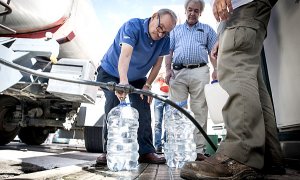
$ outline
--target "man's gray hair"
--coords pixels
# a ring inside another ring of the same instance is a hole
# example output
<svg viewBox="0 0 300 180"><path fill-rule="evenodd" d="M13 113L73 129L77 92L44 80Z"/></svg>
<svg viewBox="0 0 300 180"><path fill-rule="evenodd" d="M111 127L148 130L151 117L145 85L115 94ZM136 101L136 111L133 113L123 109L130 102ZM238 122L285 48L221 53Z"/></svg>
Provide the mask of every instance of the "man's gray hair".
<svg viewBox="0 0 300 180"><path fill-rule="evenodd" d="M166 9L161 9L157 12L159 15L163 15L168 14L172 17L173 23L176 24L177 22L177 16L176 15L172 10L168 9L164 8Z"/></svg>
<svg viewBox="0 0 300 180"><path fill-rule="evenodd" d="M200 13L202 13L202 10L203 12L205 6L205 2L202 0L186 0L185 4L184 5L186 11L187 8L189 3L192 2L199 3L201 7L200 8Z"/></svg>

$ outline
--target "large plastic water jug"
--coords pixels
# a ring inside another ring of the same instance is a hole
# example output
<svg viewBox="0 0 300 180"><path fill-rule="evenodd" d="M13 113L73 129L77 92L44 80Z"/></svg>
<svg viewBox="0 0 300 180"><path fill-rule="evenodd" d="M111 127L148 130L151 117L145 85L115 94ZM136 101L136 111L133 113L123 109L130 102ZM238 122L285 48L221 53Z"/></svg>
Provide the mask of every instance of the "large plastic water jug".
<svg viewBox="0 0 300 180"><path fill-rule="evenodd" d="M205 89L204 89L209 112L211 119L212 120L214 124L219 124L224 122L222 114L222 110L229 96L227 92L222 88L217 80L213 80L210 84L205 85Z"/></svg>
<svg viewBox="0 0 300 180"><path fill-rule="evenodd" d="M108 128L107 145L107 165L110 170L115 171L128 170L132 170L137 168L138 164L139 152L138 154L139 145L137 139L137 133L139 125L138 119L139 117L138 111L134 108L130 106L130 103L126 103L125 101L121 101L119 105L111 110L108 114L108 120L107 124Z"/></svg>
<svg viewBox="0 0 300 180"><path fill-rule="evenodd" d="M166 132L166 141L164 144L164 152L167 163L168 166L174 168L181 168L186 162L195 160L197 156L196 149L196 145L194 141L193 133L195 126L186 116L176 109L170 106L164 115L165 128ZM187 112L191 113L190 111Z"/></svg>

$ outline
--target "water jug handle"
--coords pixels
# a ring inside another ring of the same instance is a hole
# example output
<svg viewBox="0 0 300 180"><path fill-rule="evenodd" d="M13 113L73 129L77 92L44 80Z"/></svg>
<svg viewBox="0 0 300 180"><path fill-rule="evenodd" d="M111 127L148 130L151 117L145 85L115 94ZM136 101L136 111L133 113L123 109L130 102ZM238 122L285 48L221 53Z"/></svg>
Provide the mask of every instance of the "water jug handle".
<svg viewBox="0 0 300 180"><path fill-rule="evenodd" d="M217 83L218 81L219 80L215 80L211 81L211 84Z"/></svg>

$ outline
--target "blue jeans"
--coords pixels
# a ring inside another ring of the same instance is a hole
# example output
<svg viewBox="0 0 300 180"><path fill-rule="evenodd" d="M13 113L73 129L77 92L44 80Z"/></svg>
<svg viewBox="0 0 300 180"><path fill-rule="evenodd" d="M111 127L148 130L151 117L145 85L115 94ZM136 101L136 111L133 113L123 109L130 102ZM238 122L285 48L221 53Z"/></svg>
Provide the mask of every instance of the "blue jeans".
<svg viewBox="0 0 300 180"><path fill-rule="evenodd" d="M135 94L133 93L128 95L131 103L131 106L135 108L139 113L139 123L138 136L139 150L139 154L141 155L149 153L155 153L155 149L153 145L152 135L151 120L151 116L150 105L147 101L147 97L146 97L142 100L139 94ZM104 89L103 90L106 99L105 104L105 114L108 114L112 108L116 107L120 103L116 95L115 96L115 92ZM119 83L119 78L113 76L107 73L100 67L99 66L98 71L97 81L106 83L107 82L114 82ZM134 81L129 82L129 84L136 88L141 89L144 85L146 81L146 78L142 78ZM106 141L107 139L107 130L106 123L104 123L105 125L105 130L104 137Z"/></svg>
<svg viewBox="0 0 300 180"><path fill-rule="evenodd" d="M154 102L154 106L155 124L155 130L154 128L155 134L155 147L158 148L162 147L162 126L163 116L166 109L166 103L158 99L155 99ZM165 140L165 134L164 136L164 142Z"/></svg>

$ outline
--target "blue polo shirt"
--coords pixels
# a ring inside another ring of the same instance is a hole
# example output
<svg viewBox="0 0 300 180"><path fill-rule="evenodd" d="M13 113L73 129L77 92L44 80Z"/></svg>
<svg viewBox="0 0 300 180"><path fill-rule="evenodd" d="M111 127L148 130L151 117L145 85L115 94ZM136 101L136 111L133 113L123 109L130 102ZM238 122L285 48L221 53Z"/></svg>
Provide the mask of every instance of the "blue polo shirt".
<svg viewBox="0 0 300 180"><path fill-rule="evenodd" d="M118 67L119 57L121 50L121 44L124 43L131 45L133 48L133 53L130 62L127 76L129 81L132 81L146 77L147 74L156 62L159 56L163 56L169 54L170 41L169 37L165 37L159 40L155 41L152 40L149 34L149 30L148 29L150 18L142 19L134 18L122 25L117 34L115 38L113 43L108 50L101 61L101 66L107 73L111 75L119 78Z"/></svg>

